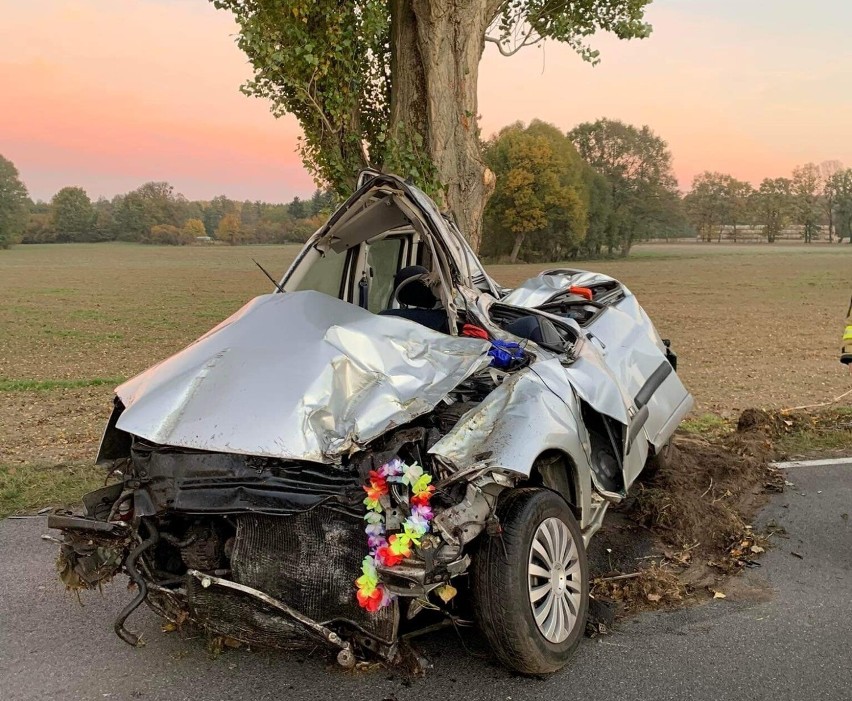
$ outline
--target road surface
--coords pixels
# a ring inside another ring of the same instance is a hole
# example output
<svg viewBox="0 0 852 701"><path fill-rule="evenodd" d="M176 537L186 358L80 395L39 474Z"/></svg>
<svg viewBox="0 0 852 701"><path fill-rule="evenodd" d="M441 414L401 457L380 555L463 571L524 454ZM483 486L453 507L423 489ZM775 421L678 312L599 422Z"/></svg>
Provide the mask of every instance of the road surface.
<svg viewBox="0 0 852 701"><path fill-rule="evenodd" d="M466 649L451 630L423 639L421 649L435 665L424 678L411 680L384 670L346 672L319 656L231 649L213 658L201 640L160 633L160 621L144 607L131 617L130 628L143 632L148 646L133 650L112 634L112 620L131 596L117 580L103 592L83 595L84 607L63 592L54 577L55 546L39 539L46 529L43 519L0 521L0 697L5 701L57 699L84 700L179 700L354 699L370 701L420 701L461 698L471 701L651 700L797 699L842 701L852 696L852 465L793 467L786 472L795 486L774 497L759 519L764 523L774 520L789 532L761 560L763 567L745 572L731 587L728 598L674 612L641 615L621 624L612 635L585 640L568 669L545 680L515 677L488 660L478 639L469 636Z"/></svg>

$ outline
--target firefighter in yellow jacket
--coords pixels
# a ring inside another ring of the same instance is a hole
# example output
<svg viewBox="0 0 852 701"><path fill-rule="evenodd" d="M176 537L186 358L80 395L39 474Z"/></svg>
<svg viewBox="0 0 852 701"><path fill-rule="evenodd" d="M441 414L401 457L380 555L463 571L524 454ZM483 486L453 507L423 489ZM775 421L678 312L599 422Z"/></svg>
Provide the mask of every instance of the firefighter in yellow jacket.
<svg viewBox="0 0 852 701"><path fill-rule="evenodd" d="M852 370L852 300L850 300L850 306L847 315L846 325L842 341L841 354L840 360Z"/></svg>

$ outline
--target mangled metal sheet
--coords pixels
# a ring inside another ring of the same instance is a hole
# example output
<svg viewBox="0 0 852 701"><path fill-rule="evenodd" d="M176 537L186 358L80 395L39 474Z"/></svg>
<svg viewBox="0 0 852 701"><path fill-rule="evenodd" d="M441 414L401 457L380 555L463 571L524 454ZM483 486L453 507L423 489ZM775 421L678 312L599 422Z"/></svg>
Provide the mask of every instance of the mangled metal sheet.
<svg viewBox="0 0 852 701"><path fill-rule="evenodd" d="M549 449L559 449L572 454L582 455L584 451L578 428L580 424L578 403L573 393L566 387L564 371L557 358L537 362L535 370L527 369L511 375L476 407L463 416L454 427L428 451L457 466L468 465L483 455L495 466L527 476L535 460L541 453Z"/></svg>
<svg viewBox="0 0 852 701"><path fill-rule="evenodd" d="M390 429L431 410L445 395L468 376L489 364L487 341L445 335L398 317L376 315L316 291L259 296L203 337L179 353L120 386L115 392L126 407L117 424L119 429L159 444L202 450L326 462L330 462Z"/></svg>
<svg viewBox="0 0 852 701"><path fill-rule="evenodd" d="M607 370L616 380L623 393L631 401L657 367L666 360L664 345L652 323L633 295L629 294L616 304L607 308L590 327L594 337L590 345L595 344L596 350ZM692 408L693 400L676 373L671 373L654 393L649 402L650 416L644 428L647 440L659 450L670 437L672 416L676 425Z"/></svg>
<svg viewBox="0 0 852 701"><path fill-rule="evenodd" d="M502 303L514 306L528 308L534 308L546 303L557 293L564 291L571 286L590 287L607 283L616 283L615 279L603 274L579 270L544 272L533 278L528 279L501 299Z"/></svg>

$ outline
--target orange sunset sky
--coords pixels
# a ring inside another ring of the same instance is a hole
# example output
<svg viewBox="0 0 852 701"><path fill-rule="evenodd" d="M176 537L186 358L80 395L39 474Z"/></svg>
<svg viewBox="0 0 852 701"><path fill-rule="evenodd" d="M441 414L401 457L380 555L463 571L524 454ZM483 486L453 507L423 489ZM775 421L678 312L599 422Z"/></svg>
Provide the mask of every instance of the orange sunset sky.
<svg viewBox="0 0 852 701"><path fill-rule="evenodd" d="M237 199L284 201L310 193L314 187L295 152L298 124L291 118L273 119L265 102L243 96L238 89L251 70L233 41L236 28L231 16L203 0L0 0L0 153L15 163L33 198L48 199L63 185L82 185L92 197L116 195L150 180L167 180L189 198L207 199L221 193ZM479 93L482 128L485 136L516 120L545 119L566 130L580 122L604 116L650 126L670 143L681 188L687 189L695 173L718 169L751 181L788 174L799 163L837 159L852 165L852 44L847 37L852 21L852 3L840 0L656 0L647 12L655 30L648 41L622 42L601 35L592 42L603 53L600 66L588 66L567 48L551 43L505 59L488 45L482 62Z"/></svg>

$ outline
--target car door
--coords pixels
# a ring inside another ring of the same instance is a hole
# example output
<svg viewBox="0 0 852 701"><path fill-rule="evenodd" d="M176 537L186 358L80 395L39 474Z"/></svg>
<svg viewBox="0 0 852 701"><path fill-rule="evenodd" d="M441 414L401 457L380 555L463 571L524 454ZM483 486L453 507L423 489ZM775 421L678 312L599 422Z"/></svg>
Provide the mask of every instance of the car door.
<svg viewBox="0 0 852 701"><path fill-rule="evenodd" d="M659 451L668 441L680 422L692 408L693 400L665 355L665 347L651 322L632 294L628 294L617 304L605 308L584 330L586 336L597 348L606 365L621 387L625 396L630 398L630 415L625 450L628 455L636 450L634 443L638 441L646 442ZM631 459L625 459L625 483L629 486L644 466L644 460Z"/></svg>

